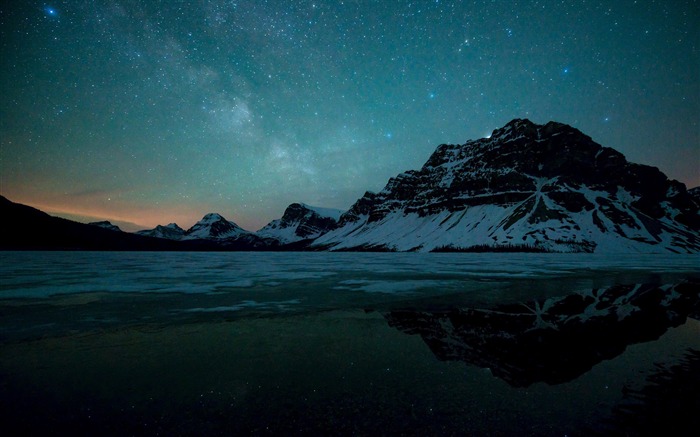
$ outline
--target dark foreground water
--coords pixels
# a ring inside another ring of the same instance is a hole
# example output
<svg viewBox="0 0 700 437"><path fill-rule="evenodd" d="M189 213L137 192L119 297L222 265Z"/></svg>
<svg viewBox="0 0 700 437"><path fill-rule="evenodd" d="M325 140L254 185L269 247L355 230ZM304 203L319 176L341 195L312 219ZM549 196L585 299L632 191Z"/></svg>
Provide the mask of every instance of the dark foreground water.
<svg viewBox="0 0 700 437"><path fill-rule="evenodd" d="M0 252L0 435L665 435L700 426L700 257L500 254L168 253Z"/></svg>

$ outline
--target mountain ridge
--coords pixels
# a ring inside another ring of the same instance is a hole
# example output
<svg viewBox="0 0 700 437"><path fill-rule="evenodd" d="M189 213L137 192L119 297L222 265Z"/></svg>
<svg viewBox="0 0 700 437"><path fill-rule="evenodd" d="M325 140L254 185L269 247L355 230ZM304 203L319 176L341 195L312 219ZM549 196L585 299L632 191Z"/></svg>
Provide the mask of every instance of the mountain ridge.
<svg viewBox="0 0 700 437"><path fill-rule="evenodd" d="M218 250L218 247L208 242L195 242L183 243L160 239L146 237L126 232L119 232L93 225L80 223L58 217L54 217L33 207L12 202L4 196L0 196L0 210L3 216L3 226L0 226L0 249L7 250L94 250L127 251L136 250L149 251Z"/></svg>
<svg viewBox="0 0 700 437"><path fill-rule="evenodd" d="M699 253L700 249L700 187L688 190L682 183L667 178L658 168L629 162L619 151L600 145L574 127L555 122L538 125L526 119L514 119L485 138L470 140L463 144L440 144L419 170L409 170L389 179L384 188L376 193L368 191L345 212L298 203L289 204L281 218L272 221L256 232L248 231L217 213L209 213L186 231L173 223L135 233L142 237L161 240L201 242L223 250L484 251Z"/></svg>

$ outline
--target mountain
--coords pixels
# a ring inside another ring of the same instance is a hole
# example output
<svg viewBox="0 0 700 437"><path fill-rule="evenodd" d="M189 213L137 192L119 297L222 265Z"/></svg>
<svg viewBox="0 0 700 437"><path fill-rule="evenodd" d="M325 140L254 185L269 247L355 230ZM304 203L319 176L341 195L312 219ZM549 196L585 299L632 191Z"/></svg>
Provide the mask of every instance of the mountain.
<svg viewBox="0 0 700 437"><path fill-rule="evenodd" d="M602 361L611 359L622 353L629 345L655 340L671 328L681 325L700 309L700 282L690 281L674 284L639 284L617 285L608 288L587 290L545 300L498 306L494 308L453 308L443 311L394 310L384 315L389 325L408 334L418 334L440 361L460 361L489 370L496 376L516 387L526 387L538 382L558 384L570 381L583 374Z"/></svg>
<svg viewBox="0 0 700 437"><path fill-rule="evenodd" d="M255 233L261 237L274 239L283 244L287 244L316 238L336 228L340 216L342 211L334 209L322 208L310 206L302 203L293 203L286 208L282 218L273 221Z"/></svg>
<svg viewBox="0 0 700 437"><path fill-rule="evenodd" d="M171 223L165 226L161 225L157 225L154 229L137 231L136 234L151 237L167 239L174 240L180 240L185 236L185 231L176 224L175 223Z"/></svg>
<svg viewBox="0 0 700 437"><path fill-rule="evenodd" d="M100 227L51 216L32 207L12 202L4 197L0 196L0 213L3 218L3 224L0 228L0 249L7 250L150 250L158 251L217 250L216 246L210 243L194 242L178 242L160 239L155 239L124 232L118 232Z"/></svg>
<svg viewBox="0 0 700 437"><path fill-rule="evenodd" d="M99 221L97 222L93 222L87 223L90 225L99 227L113 231L119 232L123 231L117 226L108 221Z"/></svg>
<svg viewBox="0 0 700 437"><path fill-rule="evenodd" d="M213 242L223 249L228 250L266 250L276 248L280 243L275 240L261 237L252 232L245 230L233 222L226 219L218 213L209 213L185 232L182 241L188 240L197 241L203 240Z"/></svg>
<svg viewBox="0 0 700 437"><path fill-rule="evenodd" d="M205 215L202 219L185 232L183 239L193 240L197 239L221 241L252 233L243 229L233 222L229 221L219 214L215 213L210 213Z"/></svg>
<svg viewBox="0 0 700 437"><path fill-rule="evenodd" d="M334 250L450 251L499 251L526 250L568 252L590 252L695 253L700 251L700 216L697 203L682 183L669 179L656 168L628 162L621 153L598 144L575 128L556 122L539 125L525 119L516 119L494 132L489 138L471 140L462 145L441 144L420 170L410 170L391 179L380 193L368 192L339 218L338 228L321 236L312 244L312 248Z"/></svg>

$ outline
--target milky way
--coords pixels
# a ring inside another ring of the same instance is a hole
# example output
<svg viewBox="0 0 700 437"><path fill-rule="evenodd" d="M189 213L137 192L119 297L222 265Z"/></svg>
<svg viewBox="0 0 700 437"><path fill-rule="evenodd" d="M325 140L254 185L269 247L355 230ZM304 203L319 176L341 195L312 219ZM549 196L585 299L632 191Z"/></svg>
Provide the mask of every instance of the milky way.
<svg viewBox="0 0 700 437"><path fill-rule="evenodd" d="M601 144L618 149L632 161L655 166L691 187L700 184L700 31L700 2L696 1L334 1L211 1L108 1L4 2L0 9L0 84L1 192L8 198L55 211L131 222L146 226L175 221L186 228L207 212L218 212L251 231L280 216L288 203L299 202L345 209L366 190L379 191L391 175L420 167L438 145L482 137L514 118L529 118L538 124L553 120L573 125Z"/></svg>

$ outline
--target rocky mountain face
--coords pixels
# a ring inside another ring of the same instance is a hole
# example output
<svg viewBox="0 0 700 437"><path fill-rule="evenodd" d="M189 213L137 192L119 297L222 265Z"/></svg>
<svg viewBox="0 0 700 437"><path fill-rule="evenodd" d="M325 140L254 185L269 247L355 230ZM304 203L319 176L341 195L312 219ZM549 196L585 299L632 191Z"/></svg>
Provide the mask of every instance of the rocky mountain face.
<svg viewBox="0 0 700 437"><path fill-rule="evenodd" d="M154 229L148 230L137 231L136 233L139 235L174 240L181 240L185 235L185 231L176 224L175 223L171 223L165 226L161 225L156 226Z"/></svg>
<svg viewBox="0 0 700 437"><path fill-rule="evenodd" d="M640 284L618 285L607 288L587 290L560 297L490 308L457 308L439 312L429 312L410 310L395 310L384 315L389 325L406 333L419 335L439 360L459 361L491 370L494 375L517 387L525 387L538 382L558 384L570 381L583 374L602 361L616 357L630 345L657 339L670 328L681 325L700 309L700 282L683 282L678 284Z"/></svg>
<svg viewBox="0 0 700 437"><path fill-rule="evenodd" d="M300 203L293 203L287 207L282 217L271 222L256 233L259 237L275 239L282 244L287 244L316 238L328 232L337 228L338 220L343 211L333 209L321 208L311 206Z"/></svg>
<svg viewBox="0 0 700 437"><path fill-rule="evenodd" d="M680 182L670 180L656 168L628 162L623 155L613 149L601 146L575 128L556 122L539 125L517 118L487 138L469 141L462 145L441 144L420 170L407 171L391 179L380 193L368 192L340 217L337 228L319 237L311 246L318 249L424 251L536 250L570 252L665 252L694 253L700 251L700 217L698 203Z"/></svg>
<svg viewBox="0 0 700 437"><path fill-rule="evenodd" d="M117 226L108 221L99 221L95 222L87 223L90 225L99 227L105 229L112 230L110 231L122 232L122 230Z"/></svg>

